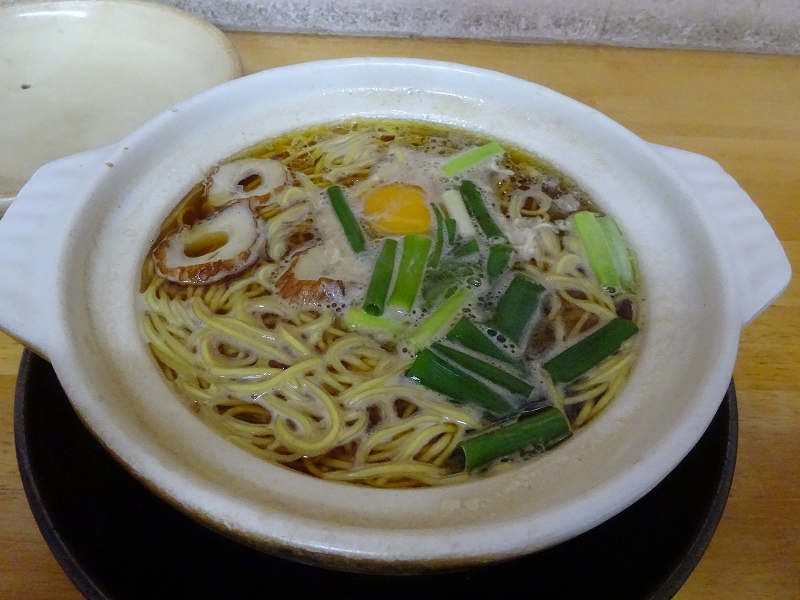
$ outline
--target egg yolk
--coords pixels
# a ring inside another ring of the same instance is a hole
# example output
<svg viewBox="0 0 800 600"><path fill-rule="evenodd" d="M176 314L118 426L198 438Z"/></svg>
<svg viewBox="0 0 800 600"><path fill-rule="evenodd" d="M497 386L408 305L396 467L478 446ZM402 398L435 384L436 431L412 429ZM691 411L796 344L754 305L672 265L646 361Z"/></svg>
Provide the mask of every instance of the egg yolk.
<svg viewBox="0 0 800 600"><path fill-rule="evenodd" d="M379 188L366 197L364 205L364 211L376 231L385 234L420 234L429 232L431 224L430 212L423 190L416 186L400 184L393 184Z"/></svg>

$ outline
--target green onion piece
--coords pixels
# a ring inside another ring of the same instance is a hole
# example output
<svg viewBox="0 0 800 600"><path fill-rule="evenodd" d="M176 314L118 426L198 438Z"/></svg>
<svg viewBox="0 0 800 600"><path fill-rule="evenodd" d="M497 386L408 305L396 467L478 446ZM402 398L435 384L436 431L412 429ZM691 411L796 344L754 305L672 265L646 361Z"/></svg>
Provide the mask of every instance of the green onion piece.
<svg viewBox="0 0 800 600"><path fill-rule="evenodd" d="M527 398L535 389L532 385L501 368L486 362L474 356L437 342L432 345L431 349L456 364L489 381L513 393Z"/></svg>
<svg viewBox="0 0 800 600"><path fill-rule="evenodd" d="M451 245L453 245L455 241L456 235L457 224L455 219L447 217L449 218L445 218L445 224L447 232L448 242Z"/></svg>
<svg viewBox="0 0 800 600"><path fill-rule="evenodd" d="M439 208L434 204L432 206L436 222L436 240L433 252L431 254L428 260L428 268L434 268L438 267L442 252L444 243L444 237L445 231L444 218Z"/></svg>
<svg viewBox="0 0 800 600"><path fill-rule="evenodd" d="M537 282L522 274L516 274L498 303L494 314L489 325L504 334L518 345L528 324L538 307L540 297L545 288Z"/></svg>
<svg viewBox="0 0 800 600"><path fill-rule="evenodd" d="M445 175L450 176L468 168L489 157L504 152L503 148L494 142L491 142L471 150L454 158L443 165L441 169Z"/></svg>
<svg viewBox="0 0 800 600"><path fill-rule="evenodd" d="M369 314L375 316L379 316L383 314L385 307L385 303L394 270L395 258L397 243L395 239L387 238L384 242L379 256L375 264L368 288L365 296L364 305L364 311Z"/></svg>
<svg viewBox="0 0 800 600"><path fill-rule="evenodd" d="M480 248L478 243L475 239L471 239L465 243L458 246L452 252L452 256L456 258L462 258L479 252Z"/></svg>
<svg viewBox="0 0 800 600"><path fill-rule="evenodd" d="M340 187L335 185L327 188L327 192L333 208L336 215L343 228L346 237L350 245L354 252L362 252L366 246L365 238L348 204Z"/></svg>
<svg viewBox="0 0 800 600"><path fill-rule="evenodd" d="M414 303L422 280L431 243L430 238L420 235L413 234L404 236L402 256L392 292L388 303L406 311L410 310Z"/></svg>
<svg viewBox="0 0 800 600"><path fill-rule="evenodd" d="M463 199L461 193L457 190L449 190L443 193L442 200L445 205L451 218L455 220L457 232L459 236L465 239L472 239L477 233Z"/></svg>
<svg viewBox="0 0 800 600"><path fill-rule="evenodd" d="M513 361L499 348L495 345L487 335L482 331L468 318L464 315L447 334L445 338L451 341L456 342L464 347L491 357L509 363Z"/></svg>
<svg viewBox="0 0 800 600"><path fill-rule="evenodd" d="M347 329L381 331L395 335L399 333L403 328L403 324L383 317L370 315L362 309L352 308L345 313L342 321Z"/></svg>
<svg viewBox="0 0 800 600"><path fill-rule="evenodd" d="M429 349L423 349L417 356L414 362L406 373L411 379L427 388L442 394L448 397L458 404L471 404L482 408L497 417L507 416L514 411L513 407L505 397L485 384L436 354Z"/></svg>
<svg viewBox="0 0 800 600"><path fill-rule="evenodd" d="M428 346L443 327L450 323L460 309L464 306L471 296L471 290L467 289L461 289L451 296L423 321L411 335L408 339L409 346L416 352L423 348Z"/></svg>
<svg viewBox="0 0 800 600"><path fill-rule="evenodd" d="M488 238L504 238L504 235L490 215L483 201L480 191L474 183L465 179L461 184L460 191L463 200L469 212L476 220Z"/></svg>
<svg viewBox="0 0 800 600"><path fill-rule="evenodd" d="M594 213L587 211L581 211L573 214L573 220L577 234L584 248L591 267L600 285L606 288L615 290L620 287L620 279L616 269L606 237Z"/></svg>
<svg viewBox="0 0 800 600"><path fill-rule="evenodd" d="M543 368L549 373L554 383L565 383L573 380L616 352L624 342L638 332L638 327L630 321L617 317L543 364Z"/></svg>
<svg viewBox="0 0 800 600"><path fill-rule="evenodd" d="M534 413L530 416L521 418L511 423L466 439L459 446L463 453L466 470L474 470L503 457L520 452L540 452L551 448L572 435L568 421L561 411L554 407L548 407Z"/></svg>
<svg viewBox="0 0 800 600"><path fill-rule="evenodd" d="M426 275L421 288L421 294L427 308L438 306L443 298L449 297L473 278L478 276L478 270L469 262L456 262L451 258L442 262L438 269Z"/></svg>
<svg viewBox="0 0 800 600"><path fill-rule="evenodd" d="M633 290L633 272L630 253L617 224L612 217L606 215L596 219L604 235L610 251L612 260L624 288L628 290Z"/></svg>
<svg viewBox="0 0 800 600"><path fill-rule="evenodd" d="M493 244L490 248L486 269L490 280L495 279L503 273L508 265L513 248L506 244Z"/></svg>

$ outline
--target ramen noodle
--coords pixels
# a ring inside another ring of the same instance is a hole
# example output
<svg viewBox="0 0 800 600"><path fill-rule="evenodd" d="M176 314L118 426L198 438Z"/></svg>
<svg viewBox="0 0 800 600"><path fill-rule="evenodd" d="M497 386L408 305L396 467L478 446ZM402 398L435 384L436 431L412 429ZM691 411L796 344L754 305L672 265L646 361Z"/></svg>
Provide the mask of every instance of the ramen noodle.
<svg viewBox="0 0 800 600"><path fill-rule="evenodd" d="M421 123L363 119L295 131L250 148L218 164L179 203L164 222L142 266L142 329L151 354L166 378L199 416L229 440L265 459L323 479L389 488L456 483L497 471L561 443L599 414L618 393L633 366L640 315L635 261L615 222L572 180L516 147L457 129Z"/></svg>

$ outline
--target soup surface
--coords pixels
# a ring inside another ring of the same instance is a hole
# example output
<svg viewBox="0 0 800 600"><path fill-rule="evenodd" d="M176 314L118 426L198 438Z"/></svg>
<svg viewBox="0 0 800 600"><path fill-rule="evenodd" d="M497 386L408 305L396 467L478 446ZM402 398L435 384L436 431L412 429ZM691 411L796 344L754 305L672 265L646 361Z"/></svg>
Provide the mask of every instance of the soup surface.
<svg viewBox="0 0 800 600"><path fill-rule="evenodd" d="M356 120L289 133L241 152L213 168L169 214L144 262L141 292L143 311L142 327L150 352L166 377L204 420L233 442L266 459L324 479L382 487L410 487L455 483L500 470L560 444L602 411L622 387L634 362L640 314L635 261L617 226L574 181L517 148L461 130L416 122Z"/></svg>

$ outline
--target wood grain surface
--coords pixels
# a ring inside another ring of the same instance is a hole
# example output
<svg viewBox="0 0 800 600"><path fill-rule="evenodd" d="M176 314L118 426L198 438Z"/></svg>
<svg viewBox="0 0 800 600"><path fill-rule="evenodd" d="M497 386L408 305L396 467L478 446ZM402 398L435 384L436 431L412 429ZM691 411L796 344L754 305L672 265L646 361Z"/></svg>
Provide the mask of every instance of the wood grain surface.
<svg viewBox="0 0 800 600"><path fill-rule="evenodd" d="M356 38L234 33L228 34L241 55L246 72L316 59L358 56L401 56L448 60L494 69L548 86L602 111L647 140L705 154L719 162L753 198L780 237L796 272L800 270L800 57L701 52L504 44L466 41ZM759 599L800 599L800 303L800 287L795 279L777 302L743 331L735 374L740 416L739 452L733 486L724 516L706 553L677 598L683 600L726 598ZM81 598L50 553L37 528L24 496L14 453L13 428L14 385L22 347L0 333L0 598L61 600Z"/></svg>

